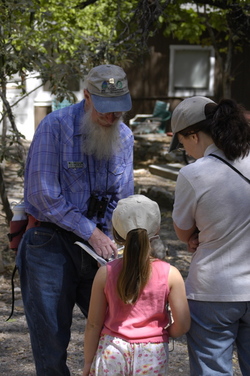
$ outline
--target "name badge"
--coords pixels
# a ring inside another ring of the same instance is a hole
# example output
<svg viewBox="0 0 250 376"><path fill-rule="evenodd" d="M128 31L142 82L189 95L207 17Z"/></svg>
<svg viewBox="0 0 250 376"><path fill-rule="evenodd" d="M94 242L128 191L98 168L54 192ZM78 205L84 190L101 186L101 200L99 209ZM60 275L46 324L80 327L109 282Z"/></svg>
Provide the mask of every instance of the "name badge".
<svg viewBox="0 0 250 376"><path fill-rule="evenodd" d="M83 162L79 161L77 161L73 162L75 161L69 161L68 164L68 168L71 169L78 169L83 168Z"/></svg>

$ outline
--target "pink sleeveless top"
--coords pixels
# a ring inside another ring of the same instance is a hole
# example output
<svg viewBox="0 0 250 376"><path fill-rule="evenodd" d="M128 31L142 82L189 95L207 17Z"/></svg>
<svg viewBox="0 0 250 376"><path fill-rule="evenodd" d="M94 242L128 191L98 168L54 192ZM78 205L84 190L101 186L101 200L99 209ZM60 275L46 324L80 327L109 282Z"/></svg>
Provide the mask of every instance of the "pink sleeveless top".
<svg viewBox="0 0 250 376"><path fill-rule="evenodd" d="M168 283L168 277L170 268L170 264L160 260L156 260L152 262L152 271L150 279L135 304L125 304L119 297L116 289L118 277L122 267L122 258L113 261L107 264L107 280L104 290L108 303L108 307L103 329L102 334L108 334L115 337L121 338L131 343L152 342L168 342L169 337L166 327L169 323L169 317L166 309L166 305L168 301L169 288Z"/></svg>

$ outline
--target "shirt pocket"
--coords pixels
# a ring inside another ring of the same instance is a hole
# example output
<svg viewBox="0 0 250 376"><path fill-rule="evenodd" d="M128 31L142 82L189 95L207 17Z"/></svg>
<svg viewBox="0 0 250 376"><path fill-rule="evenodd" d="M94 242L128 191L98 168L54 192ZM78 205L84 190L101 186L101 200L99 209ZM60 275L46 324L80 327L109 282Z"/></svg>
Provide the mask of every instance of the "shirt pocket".
<svg viewBox="0 0 250 376"><path fill-rule="evenodd" d="M126 167L126 164L123 162L117 162L112 161L114 162L109 162L108 170L109 172L109 190L111 189L115 192L116 192L120 191L120 187L122 177L123 178Z"/></svg>
<svg viewBox="0 0 250 376"><path fill-rule="evenodd" d="M61 178L61 182L62 190L65 191L74 193L78 192L82 192L86 190L86 186L88 182L87 170L86 167L82 161L75 161L71 162L65 161L63 163L63 173Z"/></svg>
<svg viewBox="0 0 250 376"><path fill-rule="evenodd" d="M126 167L125 162L110 161L108 166L108 170L111 174L116 176L117 175L122 175L124 173L125 167Z"/></svg>

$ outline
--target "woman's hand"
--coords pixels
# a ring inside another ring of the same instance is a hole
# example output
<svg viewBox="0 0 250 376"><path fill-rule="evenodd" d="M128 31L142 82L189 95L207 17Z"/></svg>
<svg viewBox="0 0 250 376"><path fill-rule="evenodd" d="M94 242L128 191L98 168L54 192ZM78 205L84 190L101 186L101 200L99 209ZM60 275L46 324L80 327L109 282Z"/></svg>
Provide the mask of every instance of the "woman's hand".
<svg viewBox="0 0 250 376"><path fill-rule="evenodd" d="M197 248L199 245L199 240L198 236L199 234L198 230L194 232L190 237L187 244L187 248L188 252L193 253L197 250Z"/></svg>

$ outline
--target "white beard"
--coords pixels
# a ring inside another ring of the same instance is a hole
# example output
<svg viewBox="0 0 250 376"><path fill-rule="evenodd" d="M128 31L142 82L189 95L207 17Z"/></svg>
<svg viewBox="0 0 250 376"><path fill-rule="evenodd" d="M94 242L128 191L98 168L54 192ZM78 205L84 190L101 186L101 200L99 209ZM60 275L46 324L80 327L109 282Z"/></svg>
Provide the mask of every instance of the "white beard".
<svg viewBox="0 0 250 376"><path fill-rule="evenodd" d="M110 127L105 127L100 125L92 120L91 113L91 109L85 111L82 126L82 132L83 136L82 147L83 153L89 155L94 155L98 160L104 159L108 160L108 159L121 149L121 142L119 130L119 125L121 122L121 117L116 120Z"/></svg>

